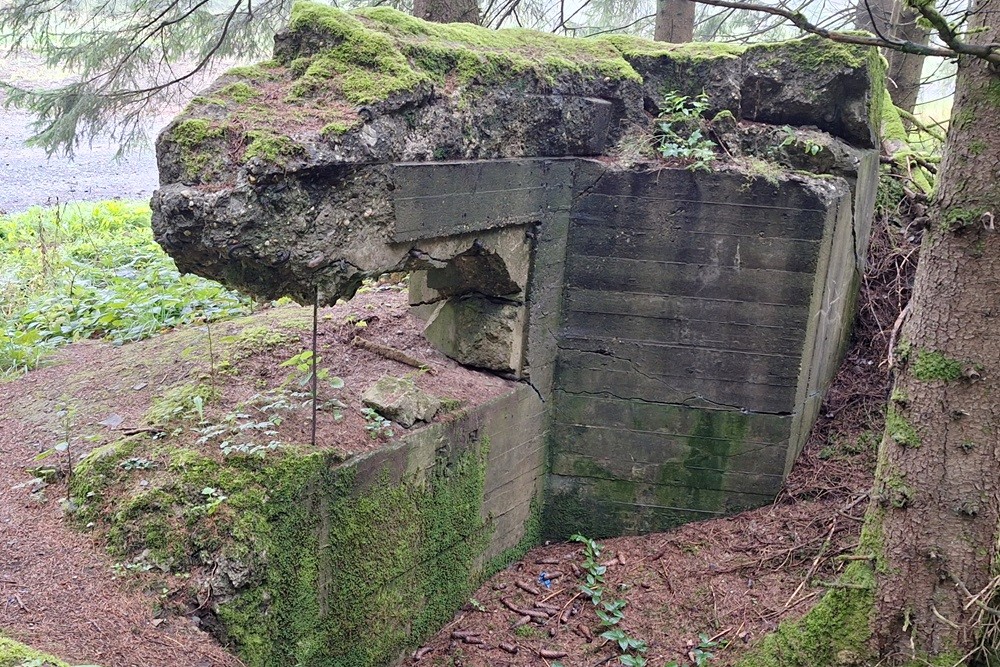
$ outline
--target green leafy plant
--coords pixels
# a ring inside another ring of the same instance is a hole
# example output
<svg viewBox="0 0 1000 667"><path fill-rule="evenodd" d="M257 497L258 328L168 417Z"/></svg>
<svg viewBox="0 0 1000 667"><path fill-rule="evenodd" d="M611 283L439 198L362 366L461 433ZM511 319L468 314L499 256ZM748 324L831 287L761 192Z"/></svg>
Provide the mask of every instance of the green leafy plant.
<svg viewBox="0 0 1000 667"><path fill-rule="evenodd" d="M785 133L785 137L781 142L780 147L795 146L801 144L805 153L814 156L824 150L824 146L811 139L798 137L795 132L791 127L786 125L782 129Z"/></svg>
<svg viewBox="0 0 1000 667"><path fill-rule="evenodd" d="M693 171L699 170L710 171L710 165L716 158L715 151L716 145L707 135L707 124L702 116L709 108L708 97L704 92L694 97L682 95L675 91L667 93L664 97L660 113L657 119L655 136L657 152L664 158L676 158L689 161L687 168Z"/></svg>
<svg viewBox="0 0 1000 667"><path fill-rule="evenodd" d="M0 217L0 376L21 373L37 365L47 352L65 344L88 338L103 338L118 344L143 339L163 330L201 320L205 322L247 313L250 301L214 282L178 272L173 262L154 241L149 224L149 208L145 203L111 202L32 209L24 213Z"/></svg>
<svg viewBox="0 0 1000 667"><path fill-rule="evenodd" d="M600 636L604 639L617 645L619 651L618 662L627 667L645 667L647 660L644 655L649 649L645 641L631 636L619 625L624 618L624 611L628 603L622 599L607 599L604 578L607 568L598 561L603 548L598 542L579 534L573 534L570 539L583 545L583 559L582 567L585 573L585 581L579 587L581 593L589 598L594 606L602 627L608 628Z"/></svg>
<svg viewBox="0 0 1000 667"><path fill-rule="evenodd" d="M690 653L696 667L703 667L716 657L710 650L724 646L724 643L720 641L713 641L707 634L701 633L699 636L699 644Z"/></svg>
<svg viewBox="0 0 1000 667"><path fill-rule="evenodd" d="M704 667L716 658L713 649L724 647L727 643L723 640L714 640L704 633L699 633L699 644L689 651L688 656L692 664L696 667ZM676 661L672 661L663 667L680 667Z"/></svg>
<svg viewBox="0 0 1000 667"><path fill-rule="evenodd" d="M381 415L374 409L365 407L360 410L366 421L365 428L373 439L379 438L388 439L392 437L393 433L392 422Z"/></svg>
<svg viewBox="0 0 1000 667"><path fill-rule="evenodd" d="M217 507L228 498L220 489L213 487L206 487L201 490L201 494L206 500L205 504L199 507L207 515L213 513Z"/></svg>

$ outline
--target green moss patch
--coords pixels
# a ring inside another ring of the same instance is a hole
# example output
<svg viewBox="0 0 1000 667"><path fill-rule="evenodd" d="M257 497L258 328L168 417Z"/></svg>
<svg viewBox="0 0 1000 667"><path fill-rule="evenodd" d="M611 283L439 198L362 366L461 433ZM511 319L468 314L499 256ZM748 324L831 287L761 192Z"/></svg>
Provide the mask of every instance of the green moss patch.
<svg viewBox="0 0 1000 667"><path fill-rule="evenodd" d="M890 403L886 416L886 434L895 442L901 446L915 448L921 446L921 440L915 428L905 417L897 406L897 405Z"/></svg>
<svg viewBox="0 0 1000 667"><path fill-rule="evenodd" d="M946 382L954 381L963 377L963 364L957 360L951 359L939 352L930 350L918 350L916 356L911 363L910 370L915 378L925 382L938 380Z"/></svg>
<svg viewBox="0 0 1000 667"><path fill-rule="evenodd" d="M266 456L212 456L188 446L137 436L96 451L79 465L70 491L79 504L78 520L93 523L105 534L112 553L135 567L145 565L179 573L208 564L232 590L215 600L223 636L250 666L285 664L373 666L387 664L446 622L481 580L479 561L493 530L481 516L487 443L439 454L427 473L401 474L392 455L343 463L337 453L287 447ZM148 461L152 465L136 467L133 461Z"/></svg>
<svg viewBox="0 0 1000 667"><path fill-rule="evenodd" d="M0 667L71 667L68 663L52 656L33 649L25 645L0 635ZM97 667L92 665L90 667Z"/></svg>
<svg viewBox="0 0 1000 667"><path fill-rule="evenodd" d="M284 166L290 158L303 154L305 150L300 144L289 138L266 131L252 131L247 134L252 141L243 154L243 160L248 161L255 158L280 166Z"/></svg>
<svg viewBox="0 0 1000 667"><path fill-rule="evenodd" d="M195 118L181 121L172 127L169 131L172 138L180 150L180 160L186 180L195 182L209 180L222 172L225 153L222 148L225 131L219 124L202 119Z"/></svg>

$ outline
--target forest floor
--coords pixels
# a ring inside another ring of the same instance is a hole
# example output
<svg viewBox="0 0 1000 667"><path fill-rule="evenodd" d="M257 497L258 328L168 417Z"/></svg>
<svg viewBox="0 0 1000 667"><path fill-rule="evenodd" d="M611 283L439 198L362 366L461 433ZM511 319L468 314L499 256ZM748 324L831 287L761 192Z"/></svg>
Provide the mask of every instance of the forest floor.
<svg viewBox="0 0 1000 667"><path fill-rule="evenodd" d="M877 229L852 344L825 401L819 419L782 492L772 505L727 518L689 524L665 533L605 540L599 560L607 566L606 590L627 602L620 627L648 644L649 665L728 665L782 620L803 614L824 594L823 583L834 580L857 543L866 506L890 379L886 354L894 322L908 295L916 242L884 227ZM64 437L60 405L70 395L76 407L73 426L76 454L116 437L114 430L138 428L157 391L190 380L206 381L205 328L190 327L119 347L91 340L62 349L50 364L3 385L0 420L0 632L71 661L113 667L149 666L218 667L243 664L200 628L197 614L165 614L163 600L174 592L150 586L151 579L124 573L97 538L79 529L66 517L65 480L45 487L28 472L38 456ZM518 562L486 581L450 623L406 662L443 666L616 664L613 644L599 637L601 628L591 603L580 594L582 544L562 543L539 546ZM350 345L358 331L449 371L433 379L436 393L484 399L502 390L507 381L463 369L437 354L422 338L400 294L361 295L344 306L321 312L321 354L344 373L345 403L358 402L357 388L386 371L403 373L414 370ZM291 307L255 314L257 329L298 331L244 374L257 387L275 381L281 360L306 346L309 310ZM228 389L214 410L232 410L251 388ZM218 342L249 323L215 324ZM362 436L354 444L338 436L340 446L367 448L371 441ZM282 429L306 429L307 419L285 423ZM349 427L365 435L363 421Z"/></svg>

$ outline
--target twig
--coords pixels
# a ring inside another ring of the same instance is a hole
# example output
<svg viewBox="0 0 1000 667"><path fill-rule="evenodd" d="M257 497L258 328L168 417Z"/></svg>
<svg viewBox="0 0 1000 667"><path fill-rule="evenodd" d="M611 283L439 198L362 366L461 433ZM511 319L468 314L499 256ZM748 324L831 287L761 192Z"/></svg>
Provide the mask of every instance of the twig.
<svg viewBox="0 0 1000 667"><path fill-rule="evenodd" d="M896 319L890 334L887 357L887 366L890 371L894 365L894 353L897 336L905 320L909 313L912 302L908 302Z"/></svg>
<svg viewBox="0 0 1000 667"><path fill-rule="evenodd" d="M365 340L359 336L355 336L352 342L353 345L360 348L377 354L391 360L425 371L432 376L436 373L435 369L429 364L406 354L396 348Z"/></svg>
<svg viewBox="0 0 1000 667"><path fill-rule="evenodd" d="M786 602L784 606L785 611L789 608L796 595L798 595L815 573L824 554L830 545L836 526L836 519L834 519L826 539L822 544L812 564L805 577Z"/></svg>
<svg viewBox="0 0 1000 667"><path fill-rule="evenodd" d="M562 593L567 589L563 588L556 591L540 599L539 602L543 603L554 597L555 597Z"/></svg>
<svg viewBox="0 0 1000 667"><path fill-rule="evenodd" d="M896 109L900 116L914 125L919 130L926 133L939 142L944 143L946 139L944 135L921 122L916 116L902 108L896 107Z"/></svg>

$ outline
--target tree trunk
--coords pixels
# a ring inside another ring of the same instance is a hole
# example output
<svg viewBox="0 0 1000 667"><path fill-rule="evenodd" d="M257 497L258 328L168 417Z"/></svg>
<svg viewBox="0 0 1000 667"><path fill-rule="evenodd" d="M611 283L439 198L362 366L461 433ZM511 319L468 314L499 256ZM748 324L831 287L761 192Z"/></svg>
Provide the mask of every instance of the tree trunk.
<svg viewBox="0 0 1000 667"><path fill-rule="evenodd" d="M912 114L916 104L922 78L922 72L925 56L894 51L887 52L889 82L888 86L891 98L896 106ZM917 23L920 14L900 0L894 3L892 19L892 34L896 38L924 45L928 44L930 29Z"/></svg>
<svg viewBox="0 0 1000 667"><path fill-rule="evenodd" d="M657 0L654 36L654 40L675 43L686 43L692 41L693 37L696 3L690 0Z"/></svg>
<svg viewBox="0 0 1000 667"><path fill-rule="evenodd" d="M997 537L1000 508L1000 187L1000 76L981 60L965 56L960 60L954 108L930 227L925 234L911 308L896 357L906 357L899 370L882 445L869 525L880 525L885 566L879 568L874 623L876 647L888 665L934 656L960 658L974 647L989 621L996 628L1000 618L983 611L971 598L992 583L1000 564ZM977 0L970 24L970 39L980 43L1000 40L995 17L1000 11L1000 0ZM986 594L978 601L995 607L996 595Z"/></svg>
<svg viewBox="0 0 1000 667"><path fill-rule="evenodd" d="M419 18L440 23L453 23L460 22L476 24L480 23L479 8L477 0L414 0L413 15Z"/></svg>
<svg viewBox="0 0 1000 667"><path fill-rule="evenodd" d="M877 35L888 36L889 27L891 26L894 7L899 3L892 0L859 0L855 8L855 27L859 30L863 30Z"/></svg>

